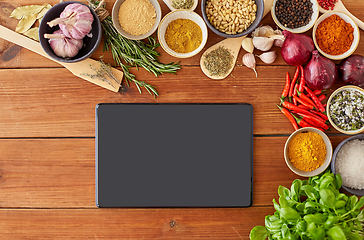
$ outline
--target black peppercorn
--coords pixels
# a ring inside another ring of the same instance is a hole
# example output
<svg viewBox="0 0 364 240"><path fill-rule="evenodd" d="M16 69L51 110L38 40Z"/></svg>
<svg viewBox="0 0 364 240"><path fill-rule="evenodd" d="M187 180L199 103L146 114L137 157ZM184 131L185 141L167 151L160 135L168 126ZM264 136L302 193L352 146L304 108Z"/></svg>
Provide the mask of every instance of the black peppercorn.
<svg viewBox="0 0 364 240"><path fill-rule="evenodd" d="M298 28L307 25L311 19L313 11L311 1L303 0L287 1L289 0L277 0L276 4L275 13L277 18L280 23L286 27L291 28Z"/></svg>

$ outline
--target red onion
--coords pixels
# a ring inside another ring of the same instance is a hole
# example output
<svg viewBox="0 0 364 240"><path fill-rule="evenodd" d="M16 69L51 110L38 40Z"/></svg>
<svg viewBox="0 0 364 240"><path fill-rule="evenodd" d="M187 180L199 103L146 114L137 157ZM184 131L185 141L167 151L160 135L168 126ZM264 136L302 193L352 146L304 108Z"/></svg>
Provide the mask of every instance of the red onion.
<svg viewBox="0 0 364 240"><path fill-rule="evenodd" d="M310 60L312 52L314 49L314 44L312 40L309 36L302 34L297 34L284 30L282 34L286 37L284 42L282 46L281 53L283 58L287 64L295 66L304 65Z"/></svg>
<svg viewBox="0 0 364 240"><path fill-rule="evenodd" d="M338 72L336 67L334 63L330 60L320 55L316 49L312 53L312 57L309 63L305 66L304 70L304 74L305 82L308 87L312 89L319 90L329 89L338 78Z"/></svg>
<svg viewBox="0 0 364 240"><path fill-rule="evenodd" d="M355 54L341 61L338 67L339 76L342 81L346 84L351 84L364 88L364 57L360 55Z"/></svg>

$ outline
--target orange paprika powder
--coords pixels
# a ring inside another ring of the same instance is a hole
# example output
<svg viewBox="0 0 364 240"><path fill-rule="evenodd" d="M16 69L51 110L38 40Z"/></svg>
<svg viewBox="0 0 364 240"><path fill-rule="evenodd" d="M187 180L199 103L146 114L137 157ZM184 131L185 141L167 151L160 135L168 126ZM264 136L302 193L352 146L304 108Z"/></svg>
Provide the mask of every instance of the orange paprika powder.
<svg viewBox="0 0 364 240"><path fill-rule="evenodd" d="M354 29L351 24L346 22L336 14L334 14L324 20L317 26L316 33L316 39L317 43L321 50L328 54L333 55L340 55L344 53L349 50L352 44L354 37L353 33Z"/></svg>

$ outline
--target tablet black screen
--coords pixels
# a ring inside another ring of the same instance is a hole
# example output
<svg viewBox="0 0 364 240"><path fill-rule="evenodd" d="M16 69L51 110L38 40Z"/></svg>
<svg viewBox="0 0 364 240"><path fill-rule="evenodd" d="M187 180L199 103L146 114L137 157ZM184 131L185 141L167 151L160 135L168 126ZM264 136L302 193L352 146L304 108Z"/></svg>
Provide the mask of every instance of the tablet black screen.
<svg viewBox="0 0 364 240"><path fill-rule="evenodd" d="M252 202L253 124L253 110L251 104L98 104L96 108L96 206L101 207L243 207L250 206Z"/></svg>

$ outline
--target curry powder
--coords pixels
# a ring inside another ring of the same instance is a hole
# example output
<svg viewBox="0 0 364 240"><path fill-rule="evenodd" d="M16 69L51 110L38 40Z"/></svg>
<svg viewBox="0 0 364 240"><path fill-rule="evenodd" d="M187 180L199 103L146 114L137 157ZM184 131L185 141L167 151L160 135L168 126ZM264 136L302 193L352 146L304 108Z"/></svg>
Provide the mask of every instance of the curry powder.
<svg viewBox="0 0 364 240"><path fill-rule="evenodd" d="M348 51L352 44L354 37L353 33L354 29L351 24L346 22L336 14L334 14L324 20L317 26L316 33L316 40L319 47L322 51L328 54L333 55L340 55Z"/></svg>
<svg viewBox="0 0 364 240"><path fill-rule="evenodd" d="M326 157L326 146L321 136L317 133L311 132L307 132L303 133L302 132L294 136L291 141L288 147L288 156L292 164L297 168L303 171L310 171L314 170L318 168L323 164Z"/></svg>
<svg viewBox="0 0 364 240"><path fill-rule="evenodd" d="M169 23L166 30L165 35L165 39L168 46L174 51L180 53L188 53L193 51L198 48L201 44L202 40L202 31L200 27L193 21L189 19L176 19Z"/></svg>

